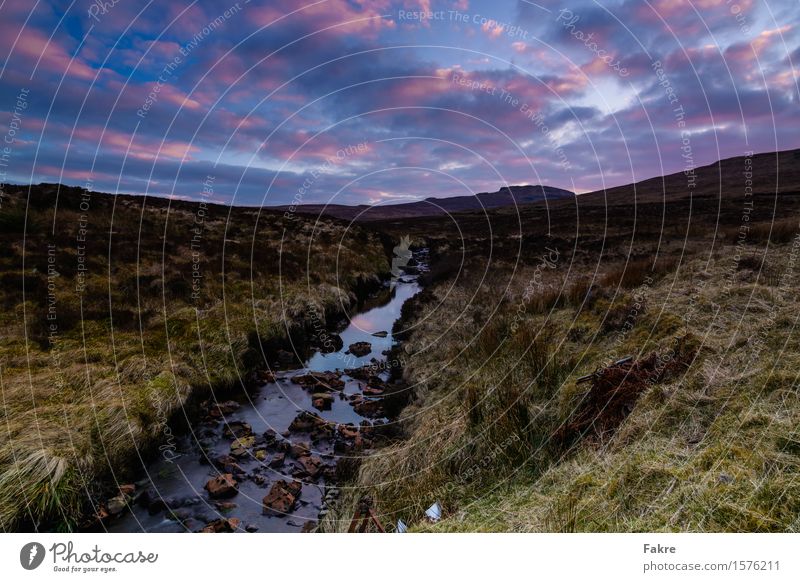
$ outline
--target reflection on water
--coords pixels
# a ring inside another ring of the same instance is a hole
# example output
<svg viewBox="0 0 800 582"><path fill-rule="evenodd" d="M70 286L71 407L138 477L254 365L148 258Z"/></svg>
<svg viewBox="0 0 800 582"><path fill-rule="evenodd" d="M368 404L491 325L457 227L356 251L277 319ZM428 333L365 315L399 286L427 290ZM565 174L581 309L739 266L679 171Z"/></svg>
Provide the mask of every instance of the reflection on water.
<svg viewBox="0 0 800 582"><path fill-rule="evenodd" d="M312 372L341 371L387 360L384 352L393 347L392 326L399 317L403 303L420 290L415 276L406 276L394 282L378 298L385 302L373 307L366 303L366 310L354 316L342 334L343 348L337 352L313 354L305 364L305 369L276 374L275 380L238 397L239 408L225 415L223 422L199 422L179 441L177 458L169 461L161 458L146 467L143 481L138 482L139 490L147 488L149 498L158 499L158 503L135 504L131 511L108 526L109 531L129 532L146 531L168 532L197 531L206 524L221 517L238 519L238 529L266 532L300 531L306 523L315 521L323 505L325 479L304 480L297 504L289 515L264 516L262 500L276 480L291 480L298 467L287 452L285 464L278 465L276 459L280 454L271 433L286 447L308 440L307 436L287 432L300 411L310 411L336 426L349 423L356 426L369 421L355 411L351 400L364 389L364 383L344 375L340 378L344 383L327 410L316 410L312 405L312 392L291 380L296 376ZM254 436L253 451L263 450L262 459L250 454L234 460L243 473L237 475L238 493L230 499L212 500L204 488L206 482L221 473L209 462L231 454L233 438L223 434L224 427L237 421L248 423ZM317 455L331 468L335 463L334 444L323 439L311 445L313 455ZM358 342L370 342L371 352L360 357L347 353L350 345Z"/></svg>

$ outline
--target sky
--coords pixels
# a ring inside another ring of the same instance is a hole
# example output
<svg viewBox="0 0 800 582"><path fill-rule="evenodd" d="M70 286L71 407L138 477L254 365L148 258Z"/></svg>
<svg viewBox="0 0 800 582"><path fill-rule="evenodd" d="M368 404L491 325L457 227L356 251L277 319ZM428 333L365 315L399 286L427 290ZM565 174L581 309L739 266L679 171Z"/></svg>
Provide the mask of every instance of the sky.
<svg viewBox="0 0 800 582"><path fill-rule="evenodd" d="M62 182L97 191L142 194L255 206L300 203L383 204L492 191L509 184L546 184L582 193L705 165L727 157L800 147L800 8L797 0L627 0L595 1L433 0L168 0L5 0L0 6L0 127L3 137L0 180L15 183Z"/></svg>

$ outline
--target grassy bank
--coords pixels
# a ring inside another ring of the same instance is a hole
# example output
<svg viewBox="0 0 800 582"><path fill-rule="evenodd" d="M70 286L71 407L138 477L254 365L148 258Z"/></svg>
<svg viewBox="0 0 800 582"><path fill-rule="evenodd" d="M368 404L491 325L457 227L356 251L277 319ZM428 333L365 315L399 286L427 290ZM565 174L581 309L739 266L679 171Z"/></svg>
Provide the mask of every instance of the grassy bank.
<svg viewBox="0 0 800 582"><path fill-rule="evenodd" d="M764 196L748 211L737 196L611 207L580 201L572 207L525 209L521 216L505 215L462 217L459 232L427 237L435 258L427 290L416 298L405 348L409 353L405 374L413 395L399 422L406 437L364 459L355 481L321 528L326 531L345 530L361 496L369 493L384 524L402 519L416 531L800 531L800 398L798 392L797 282L800 275L800 227L797 196ZM389 231L438 232L430 224L387 224ZM445 516L437 525L424 521L424 510L438 500ZM603 381L617 373L614 386L603 394ZM633 361L614 365L628 355ZM580 381L599 369L605 372Z"/></svg>
<svg viewBox="0 0 800 582"><path fill-rule="evenodd" d="M4 530L32 527L70 529L89 511L102 481L122 483L142 464L139 456L170 441L169 421L194 393L240 387L255 368L275 364L272 349L290 336L304 336L304 325L313 327L352 304L357 290L389 269L382 242L374 234L327 219L317 220L252 209L124 196L116 197L69 188L44 185L32 189L7 187L0 215L2 223L0 369L3 442L0 452L0 524Z"/></svg>

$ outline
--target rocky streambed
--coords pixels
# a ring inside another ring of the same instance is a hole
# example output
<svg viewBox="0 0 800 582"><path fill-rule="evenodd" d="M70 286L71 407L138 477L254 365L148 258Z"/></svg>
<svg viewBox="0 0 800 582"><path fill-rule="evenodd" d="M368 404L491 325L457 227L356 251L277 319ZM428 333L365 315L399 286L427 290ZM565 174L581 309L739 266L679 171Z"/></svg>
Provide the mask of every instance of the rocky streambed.
<svg viewBox="0 0 800 582"><path fill-rule="evenodd" d="M388 301L351 317L348 327L337 335L334 348L314 352L301 369L262 373L259 387L232 400L203 402L201 417L148 467L138 482L121 486L118 493L99 506L98 519L107 531L125 532L238 531L282 532L312 531L332 500L338 497L337 481L352 459L368 452L378 438L391 430L386 403L392 393L401 388L391 382L392 370L403 363L390 355L397 344L391 330L400 316L402 305L419 291L418 274L426 270L427 251L421 250L389 285Z"/></svg>

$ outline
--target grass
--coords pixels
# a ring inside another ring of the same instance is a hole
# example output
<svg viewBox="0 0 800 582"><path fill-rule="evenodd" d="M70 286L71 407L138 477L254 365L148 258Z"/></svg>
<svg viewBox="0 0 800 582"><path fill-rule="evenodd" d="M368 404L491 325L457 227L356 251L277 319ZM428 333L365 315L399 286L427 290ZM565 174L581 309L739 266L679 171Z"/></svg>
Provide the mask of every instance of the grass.
<svg viewBox="0 0 800 582"><path fill-rule="evenodd" d="M389 269L382 241L374 234L327 219L319 221L253 209L206 205L201 236L193 239L201 206L195 203L92 194L90 210L81 211L81 190L45 185L32 188L26 214L27 188L9 189L0 216L4 251L1 256L0 375L2 442L0 446L0 526L4 531L28 528L71 530L92 510L91 501L104 493L104 487L130 479L141 466L140 457L163 443L171 416L200 393L233 389L245 384L254 368L272 365L270 346L286 343L289 333L301 353L307 329L304 319L313 304L319 313L335 314L354 301L356 290ZM194 270L203 275L195 289ZM56 192L59 196L58 213L53 213ZM26 223L38 227L22 235ZM78 231L82 222L87 223L85 236ZM79 255L86 268L81 278Z"/></svg>
<svg viewBox="0 0 800 582"><path fill-rule="evenodd" d="M509 235L518 225L497 215L492 227L491 258L479 219L462 218L464 266L457 274L448 265L415 300L406 347L410 354L405 374L414 396L399 421L406 438L363 458L358 474L320 527L325 532L345 529L359 496L371 494L385 524L402 518L415 531L457 532L506 531L594 532L609 531L800 531L800 425L798 312L797 219L751 224L746 241L726 238L725 229L739 219L735 202L715 207L698 199L690 218L678 203L665 210L642 211L635 228L623 219L605 231L605 215L584 210L579 230L567 214L549 216L555 227L548 236L523 235L523 252ZM592 384L576 380L629 354L640 360L654 353L668 361L685 361L689 367L659 375L644 389L613 431L580 439L571 448L556 446L557 431L580 410ZM428 236L433 256L445 256L453 238ZM435 525L423 520L424 510L438 500L445 518ZM546 247L561 251L554 268L542 269L539 258ZM798 213L794 198L784 198L783 216ZM661 236L666 231L685 237L677 247ZM525 222L542 225L532 208ZM423 221L418 228L436 231Z"/></svg>

